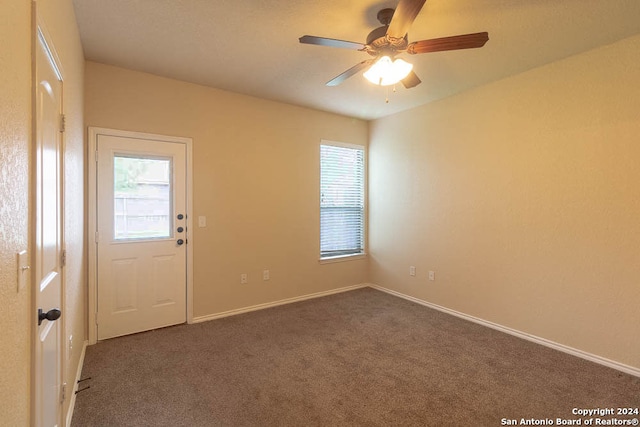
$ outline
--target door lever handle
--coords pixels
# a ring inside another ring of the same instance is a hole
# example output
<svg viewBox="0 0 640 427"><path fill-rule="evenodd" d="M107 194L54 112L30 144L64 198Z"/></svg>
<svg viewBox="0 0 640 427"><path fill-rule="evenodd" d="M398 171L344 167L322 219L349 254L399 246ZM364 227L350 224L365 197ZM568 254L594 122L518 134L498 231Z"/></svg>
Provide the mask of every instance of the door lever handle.
<svg viewBox="0 0 640 427"><path fill-rule="evenodd" d="M38 309L38 325L41 325L42 321L46 319L50 321L54 321L61 317L61 311L58 309L52 309L45 313L44 313L42 309Z"/></svg>

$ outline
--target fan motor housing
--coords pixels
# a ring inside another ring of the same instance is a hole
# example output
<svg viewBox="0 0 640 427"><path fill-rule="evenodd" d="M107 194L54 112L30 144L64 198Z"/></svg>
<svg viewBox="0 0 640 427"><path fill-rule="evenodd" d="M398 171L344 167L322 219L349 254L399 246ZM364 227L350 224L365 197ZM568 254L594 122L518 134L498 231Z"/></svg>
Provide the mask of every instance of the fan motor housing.
<svg viewBox="0 0 640 427"><path fill-rule="evenodd" d="M380 51L387 50L395 52L406 50L408 43L407 34L402 38L393 38L386 35L389 26L381 26L370 32L366 40L366 52L373 56L377 56L380 52Z"/></svg>
<svg viewBox="0 0 640 427"><path fill-rule="evenodd" d="M373 56L377 56L382 52L388 52L392 55L396 52L406 50L408 43L407 35L401 38L394 38L387 36L388 27L393 17L395 10L391 8L387 8L379 11L377 17L382 26L371 31L367 37L366 42L367 47L366 52Z"/></svg>
<svg viewBox="0 0 640 427"><path fill-rule="evenodd" d="M388 26L381 26L371 31L367 37L366 42L367 45L372 45L372 46L377 43L375 42L379 40L385 38Z"/></svg>

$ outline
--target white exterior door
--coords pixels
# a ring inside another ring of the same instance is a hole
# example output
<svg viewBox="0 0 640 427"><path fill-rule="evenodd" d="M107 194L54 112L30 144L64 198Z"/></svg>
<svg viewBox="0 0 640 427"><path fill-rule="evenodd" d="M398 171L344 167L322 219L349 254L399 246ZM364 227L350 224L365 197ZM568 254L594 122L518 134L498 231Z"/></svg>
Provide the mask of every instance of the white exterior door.
<svg viewBox="0 0 640 427"><path fill-rule="evenodd" d="M186 252L187 248L186 209L186 144L103 134L97 136L97 236L97 337L100 340L186 322Z"/></svg>
<svg viewBox="0 0 640 427"><path fill-rule="evenodd" d="M61 223L61 115L62 81L50 51L38 28L38 38L36 50L36 123L35 156L36 168L35 187L36 199L35 206L34 287L36 310L34 317L36 322L34 359L35 375L35 400L34 404L35 426L59 426L61 422L62 334L61 321L57 320L61 315L62 306Z"/></svg>

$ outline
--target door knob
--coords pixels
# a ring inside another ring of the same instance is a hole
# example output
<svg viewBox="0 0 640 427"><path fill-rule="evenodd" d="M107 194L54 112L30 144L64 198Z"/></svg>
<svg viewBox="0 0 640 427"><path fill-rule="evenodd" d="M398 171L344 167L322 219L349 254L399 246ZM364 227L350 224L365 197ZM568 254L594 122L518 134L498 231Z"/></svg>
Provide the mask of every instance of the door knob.
<svg viewBox="0 0 640 427"><path fill-rule="evenodd" d="M41 310L43 309L38 309L38 325L41 325L42 321L46 319L50 321L54 321L61 317L61 311L58 309L52 309L45 313Z"/></svg>
<svg viewBox="0 0 640 427"><path fill-rule="evenodd" d="M184 231L183 227L178 227L177 230L177 232L182 233Z"/></svg>
<svg viewBox="0 0 640 427"><path fill-rule="evenodd" d="M184 244L184 240L182 239L178 239L177 242L178 245L180 245Z"/></svg>
<svg viewBox="0 0 640 427"><path fill-rule="evenodd" d="M182 214L178 214L177 217L177 219L182 220L184 217L184 215Z"/></svg>

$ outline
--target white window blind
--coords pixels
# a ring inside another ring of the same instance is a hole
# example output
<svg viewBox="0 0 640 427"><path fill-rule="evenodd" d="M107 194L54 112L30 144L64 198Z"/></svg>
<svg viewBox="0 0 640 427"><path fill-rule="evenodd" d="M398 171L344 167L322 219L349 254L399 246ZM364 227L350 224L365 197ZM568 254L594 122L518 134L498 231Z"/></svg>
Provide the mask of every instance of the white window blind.
<svg viewBox="0 0 640 427"><path fill-rule="evenodd" d="M320 242L320 252L321 258L358 254L364 253L364 148L353 148L336 145L328 145L322 144L320 152L320 168L321 172L320 187L320 209L321 213Z"/></svg>

